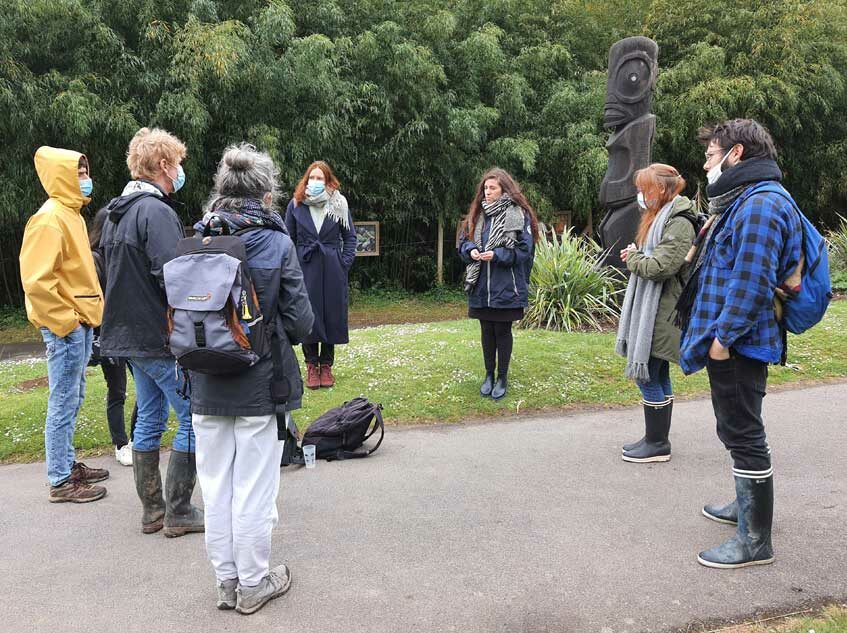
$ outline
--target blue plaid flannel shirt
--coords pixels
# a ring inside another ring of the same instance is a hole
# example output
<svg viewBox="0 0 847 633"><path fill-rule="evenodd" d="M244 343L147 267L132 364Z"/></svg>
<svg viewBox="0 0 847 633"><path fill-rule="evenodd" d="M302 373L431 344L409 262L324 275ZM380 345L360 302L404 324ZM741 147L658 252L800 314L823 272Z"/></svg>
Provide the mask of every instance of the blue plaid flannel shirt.
<svg viewBox="0 0 847 633"><path fill-rule="evenodd" d="M685 374L694 373L705 366L713 339L747 357L769 363L779 363L782 353L782 334L775 319L773 298L777 287L797 265L802 251L802 224L790 201L780 195L767 192L750 195L749 189L725 212L708 243L700 273L698 287L689 322L683 328L680 363ZM754 187L772 183L757 183Z"/></svg>

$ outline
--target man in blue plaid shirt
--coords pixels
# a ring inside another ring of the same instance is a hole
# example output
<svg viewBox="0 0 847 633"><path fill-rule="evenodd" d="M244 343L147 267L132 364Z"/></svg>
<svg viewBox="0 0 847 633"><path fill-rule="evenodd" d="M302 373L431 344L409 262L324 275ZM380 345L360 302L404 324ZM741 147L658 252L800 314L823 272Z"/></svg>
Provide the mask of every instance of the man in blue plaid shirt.
<svg viewBox="0 0 847 633"><path fill-rule="evenodd" d="M680 364L687 375L707 367L718 436L732 455L736 500L724 506L705 505L702 514L718 522L737 524L736 535L724 544L700 553L697 561L709 567L732 568L771 563L774 559L771 538L773 507L773 470L761 413L767 382L768 364L781 361L785 339L775 317L773 302L775 291L800 262L802 234L801 222L788 194L779 183L783 175L776 163L776 148L768 131L754 120L737 119L699 130L699 140L706 148L704 169L707 173L710 218L697 240L688 305L680 304L680 313L691 315L683 324ZM778 191L761 191L767 187Z"/></svg>

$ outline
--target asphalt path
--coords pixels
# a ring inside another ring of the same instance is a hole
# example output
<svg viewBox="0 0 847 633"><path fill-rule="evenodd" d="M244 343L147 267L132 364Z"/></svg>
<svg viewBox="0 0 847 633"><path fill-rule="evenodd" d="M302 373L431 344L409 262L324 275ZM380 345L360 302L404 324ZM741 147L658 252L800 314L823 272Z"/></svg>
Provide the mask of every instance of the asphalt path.
<svg viewBox="0 0 847 633"><path fill-rule="evenodd" d="M274 533L273 562L287 562L294 576L291 592L250 617L216 610L214 581L200 534L176 539L142 534L131 472L108 457L88 461L112 469L105 500L86 505L48 504L43 464L0 466L0 573L7 596L0 603L0 630L60 632L240 631L355 632L553 632L628 633L675 630L705 622L727 621L847 596L847 433L847 384L770 393L764 404L775 469L775 565L728 571L698 566L696 552L728 539L734 528L709 521L699 514L703 502L730 501L733 492L729 458L714 435L714 420L708 400L678 401L672 430L673 458L668 464L640 465L621 462L619 444L639 436L641 411L628 409L510 418L478 424L389 430L381 449L369 459L284 469L279 500L281 520Z"/></svg>

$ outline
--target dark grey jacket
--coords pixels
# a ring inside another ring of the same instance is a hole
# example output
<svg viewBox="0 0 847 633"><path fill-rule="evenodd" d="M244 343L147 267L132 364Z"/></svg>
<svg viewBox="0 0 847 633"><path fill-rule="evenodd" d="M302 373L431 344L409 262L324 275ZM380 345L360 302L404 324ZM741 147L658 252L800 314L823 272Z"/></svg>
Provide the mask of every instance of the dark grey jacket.
<svg viewBox="0 0 847 633"><path fill-rule="evenodd" d="M102 356L171 358L167 345L166 297L164 290L163 267L172 257L177 243L184 235L184 230L167 196L151 183L137 181L127 186L125 192L137 190L113 199L107 206L109 214L104 226L100 244L105 260L107 285L105 289L105 306L100 338Z"/></svg>
<svg viewBox="0 0 847 633"><path fill-rule="evenodd" d="M264 319L275 322L277 348L282 362L282 372L289 388L287 403L274 403L271 398L271 385L273 374L273 363L270 357L263 359L245 372L228 376L215 376L191 372L191 413L219 416L258 416L299 408L302 400L303 385L298 362L292 346L301 343L310 332L314 319L302 272L291 239L283 231L266 228L243 233L239 236L245 243L248 264Z"/></svg>

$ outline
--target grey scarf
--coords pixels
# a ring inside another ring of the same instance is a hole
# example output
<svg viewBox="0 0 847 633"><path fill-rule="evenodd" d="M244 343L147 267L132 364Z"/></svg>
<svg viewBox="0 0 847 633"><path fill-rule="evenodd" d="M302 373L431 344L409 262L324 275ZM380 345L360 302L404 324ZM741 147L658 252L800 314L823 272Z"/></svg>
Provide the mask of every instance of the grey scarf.
<svg viewBox="0 0 847 633"><path fill-rule="evenodd" d="M654 325L663 286L663 282L647 280L631 273L621 311L615 349L616 353L627 358L625 376L640 382L650 381L648 366L651 351ZM661 240L665 224L673 208L674 199L666 204L657 215L649 231L643 251L649 257Z"/></svg>
<svg viewBox="0 0 847 633"><path fill-rule="evenodd" d="M524 212L520 207L515 205L509 196L503 195L497 200L491 203L482 202L482 208L485 215L491 219L488 238L485 244L481 243L484 226L483 218L478 217L474 230L473 240L479 252L492 250L499 247L514 248L517 235L523 230L524 222ZM466 292L470 292L478 281L480 275L482 261L472 261L467 267L464 287Z"/></svg>
<svg viewBox="0 0 847 633"><path fill-rule="evenodd" d="M335 189L331 193L326 189L322 193L316 196L310 196L307 192L303 201L308 206L318 210L325 210L326 217L334 220L346 229L350 229L348 215L349 211L347 202L343 196Z"/></svg>

